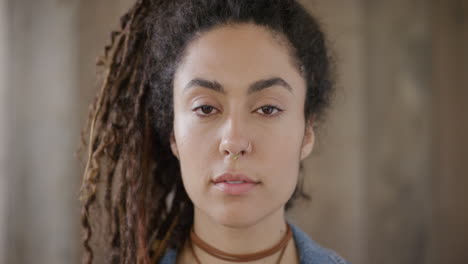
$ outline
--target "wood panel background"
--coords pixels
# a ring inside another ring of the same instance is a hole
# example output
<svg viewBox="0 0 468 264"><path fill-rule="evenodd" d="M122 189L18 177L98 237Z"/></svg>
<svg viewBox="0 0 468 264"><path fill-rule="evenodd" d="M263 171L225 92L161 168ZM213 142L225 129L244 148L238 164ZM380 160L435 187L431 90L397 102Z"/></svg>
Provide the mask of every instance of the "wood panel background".
<svg viewBox="0 0 468 264"><path fill-rule="evenodd" d="M432 34L431 44L433 48L431 68L433 87L432 103L433 107L431 113L433 120L432 125L433 137L432 162L431 197L428 201L431 206L431 217L428 221L430 225L431 237L428 255L429 263L454 263L458 264L467 263L468 257L468 191L468 119L468 2L463 0L434 1L431 20Z"/></svg>

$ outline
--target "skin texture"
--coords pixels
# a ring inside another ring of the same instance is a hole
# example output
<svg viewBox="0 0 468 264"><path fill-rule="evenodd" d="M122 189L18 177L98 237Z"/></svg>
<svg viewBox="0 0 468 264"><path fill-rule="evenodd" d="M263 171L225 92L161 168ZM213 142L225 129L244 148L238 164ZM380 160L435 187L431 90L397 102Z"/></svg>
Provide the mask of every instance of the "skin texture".
<svg viewBox="0 0 468 264"><path fill-rule="evenodd" d="M174 128L171 138L171 150L180 161L183 184L194 205L194 230L203 240L221 250L232 253L242 254L255 252L271 247L281 239L285 231L284 206L292 194L297 183L300 162L311 153L314 142L313 121L304 121L305 81L292 61L289 48L280 38L261 26L250 24L240 24L216 28L201 34L187 46L185 56L176 70L174 81ZM249 193L239 196L227 195L215 188L211 182L213 178L225 172L242 173L259 182ZM278 84L257 92L247 93L249 86L256 81L279 77L291 87L290 91ZM219 83L225 90L224 94L199 85L186 89L187 84L196 77ZM297 256L294 243L289 243L283 259L283 263L297 263ZM195 248L202 263L227 263L214 258ZM250 263L275 263L277 255ZM182 262L190 260L190 256L185 247L179 259ZM242 153L237 160L232 160L230 154ZM205 108L196 108L205 105Z"/></svg>

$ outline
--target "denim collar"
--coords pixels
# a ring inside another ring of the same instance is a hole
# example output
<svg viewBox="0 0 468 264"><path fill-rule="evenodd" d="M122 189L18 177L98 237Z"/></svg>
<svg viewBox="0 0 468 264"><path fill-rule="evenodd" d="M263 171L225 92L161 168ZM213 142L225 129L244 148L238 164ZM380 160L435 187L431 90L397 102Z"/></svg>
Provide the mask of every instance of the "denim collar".
<svg viewBox="0 0 468 264"><path fill-rule="evenodd" d="M306 233L297 226L289 221L287 221L291 228L298 253L300 261L300 264L351 264L345 260L334 251L330 249L321 246L310 238L307 233ZM168 249L165 253L160 262L160 264L175 264L177 256L177 249Z"/></svg>

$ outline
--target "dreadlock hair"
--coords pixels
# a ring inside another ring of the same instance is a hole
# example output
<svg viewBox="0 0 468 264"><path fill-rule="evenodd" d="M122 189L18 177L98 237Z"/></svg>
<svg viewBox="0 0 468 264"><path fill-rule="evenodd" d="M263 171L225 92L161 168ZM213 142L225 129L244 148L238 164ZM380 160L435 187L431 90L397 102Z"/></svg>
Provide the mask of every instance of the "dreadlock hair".
<svg viewBox="0 0 468 264"><path fill-rule="evenodd" d="M318 122L324 114L324 110L329 104L333 89L330 56L326 48L324 35L317 22L300 4L293 0L136 0L135 4L120 20L120 29L111 33L111 43L106 46L104 55L98 59L97 65L104 68L100 90L90 108L87 124L82 132L82 144L80 149L88 148L80 196L82 203L81 224L84 232L83 239L84 252L83 263L92 263L95 258L100 263L157 263L168 247L180 249L188 236L193 220L193 205L183 187L179 162L170 149L169 137L173 126L173 76L188 43L201 33L219 26L240 23L254 23L288 39L291 54L302 70L307 88L304 111L305 121L313 115ZM303 177L299 177L296 189L286 205L286 209L291 208L293 200L299 197L310 198L302 191ZM304 173L301 161L300 174Z"/></svg>

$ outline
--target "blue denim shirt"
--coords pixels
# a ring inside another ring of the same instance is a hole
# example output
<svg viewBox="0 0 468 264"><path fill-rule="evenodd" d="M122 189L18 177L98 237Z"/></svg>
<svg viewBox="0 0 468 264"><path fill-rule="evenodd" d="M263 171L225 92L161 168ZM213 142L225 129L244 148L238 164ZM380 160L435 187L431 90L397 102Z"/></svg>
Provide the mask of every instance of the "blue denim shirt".
<svg viewBox="0 0 468 264"><path fill-rule="evenodd" d="M310 238L307 234L298 227L293 224L288 222L291 227L293 233L293 237L297 248L300 260L300 264L350 264L335 252L330 249L322 247L317 243ZM176 264L177 252L175 249L168 249L163 257L160 262L160 264Z"/></svg>

